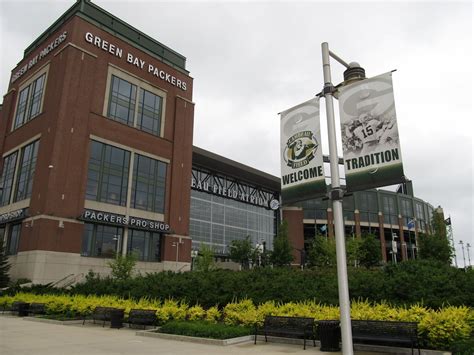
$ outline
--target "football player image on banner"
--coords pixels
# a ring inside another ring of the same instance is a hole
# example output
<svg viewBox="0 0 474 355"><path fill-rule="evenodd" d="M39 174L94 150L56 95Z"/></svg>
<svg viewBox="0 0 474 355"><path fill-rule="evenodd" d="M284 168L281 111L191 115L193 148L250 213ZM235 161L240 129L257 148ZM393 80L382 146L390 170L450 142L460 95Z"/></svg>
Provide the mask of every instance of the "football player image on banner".
<svg viewBox="0 0 474 355"><path fill-rule="evenodd" d="M392 72L358 82L340 88L339 104L343 153L346 181L347 191L355 191L395 184L405 181L400 148L394 101L392 81Z"/></svg>
<svg viewBox="0 0 474 355"><path fill-rule="evenodd" d="M324 174L319 115L319 98L315 98L280 113L281 121L281 170L282 176L281 180L282 190L281 194L283 204L286 204L322 196L327 192Z"/></svg>

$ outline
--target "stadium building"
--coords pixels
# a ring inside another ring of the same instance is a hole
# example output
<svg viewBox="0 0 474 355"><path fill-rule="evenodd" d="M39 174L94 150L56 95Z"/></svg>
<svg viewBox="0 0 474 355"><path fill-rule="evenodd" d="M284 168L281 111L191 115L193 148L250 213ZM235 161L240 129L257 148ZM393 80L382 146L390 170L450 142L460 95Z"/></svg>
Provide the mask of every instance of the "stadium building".
<svg viewBox="0 0 474 355"><path fill-rule="evenodd" d="M186 58L87 0L79 0L25 49L23 57L11 73L9 87L0 110L0 147L2 156L0 191L0 236L5 242L13 279L27 278L37 283L80 280L89 270L108 274L107 262L117 253L135 253L138 257L137 269L143 272L168 270L183 271L190 269L192 252L205 244L211 247L219 258L226 259L231 241L250 236L253 244L262 244L271 249L281 218L287 220L296 263L300 263L300 252L315 234L333 235L332 212L327 200L317 200L280 208L280 179L223 157L193 146L193 79L186 68ZM396 257L405 259L416 253L415 242L419 231L427 231L433 207L412 195L375 190L355 193L344 200L347 233L358 237L366 231L374 233L380 238L385 260L390 260L391 240L397 241L400 252Z"/></svg>

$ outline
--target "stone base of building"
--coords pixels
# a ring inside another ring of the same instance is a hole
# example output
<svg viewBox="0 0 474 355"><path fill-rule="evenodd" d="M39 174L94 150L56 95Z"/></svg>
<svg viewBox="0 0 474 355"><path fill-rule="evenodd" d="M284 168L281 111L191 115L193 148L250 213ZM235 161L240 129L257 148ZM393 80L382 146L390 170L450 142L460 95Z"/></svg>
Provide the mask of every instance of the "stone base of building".
<svg viewBox="0 0 474 355"><path fill-rule="evenodd" d="M113 259L88 257L84 257L76 253L70 253L35 250L33 251L20 252L16 255L10 256L8 261L11 265L10 276L12 280L17 280L23 278L29 279L35 284L57 283L57 287L82 281L90 270L102 276L110 275L111 270L107 263ZM170 271L181 272L190 270L190 262L174 262L170 261L158 262L144 262L138 261L134 270L135 274L142 274L165 271Z"/></svg>

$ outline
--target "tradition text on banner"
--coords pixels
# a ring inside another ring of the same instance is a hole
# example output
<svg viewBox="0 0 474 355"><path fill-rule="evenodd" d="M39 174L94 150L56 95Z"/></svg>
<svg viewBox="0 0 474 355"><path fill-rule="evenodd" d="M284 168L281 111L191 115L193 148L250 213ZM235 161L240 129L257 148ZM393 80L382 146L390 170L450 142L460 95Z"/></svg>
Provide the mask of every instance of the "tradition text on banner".
<svg viewBox="0 0 474 355"><path fill-rule="evenodd" d="M340 88L339 103L341 124L343 152L347 191L355 191L395 184L405 181L403 170L396 117L391 72L376 77L356 82L356 83Z"/></svg>

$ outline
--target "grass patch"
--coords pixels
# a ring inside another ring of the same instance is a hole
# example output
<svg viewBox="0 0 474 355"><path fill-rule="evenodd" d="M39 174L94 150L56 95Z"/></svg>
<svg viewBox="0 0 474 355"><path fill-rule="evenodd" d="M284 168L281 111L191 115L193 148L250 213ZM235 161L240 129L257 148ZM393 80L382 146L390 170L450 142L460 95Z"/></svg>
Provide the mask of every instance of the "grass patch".
<svg viewBox="0 0 474 355"><path fill-rule="evenodd" d="M252 329L248 327L240 326L227 325L223 323L215 323L203 321L170 321L162 326L159 332L163 333L188 336L217 339L227 339L244 336L252 334Z"/></svg>
<svg viewBox="0 0 474 355"><path fill-rule="evenodd" d="M55 320L62 321L78 320L82 320L84 319L79 316L75 315L54 314L53 314L45 314L41 315L38 315L35 317L39 318Z"/></svg>

